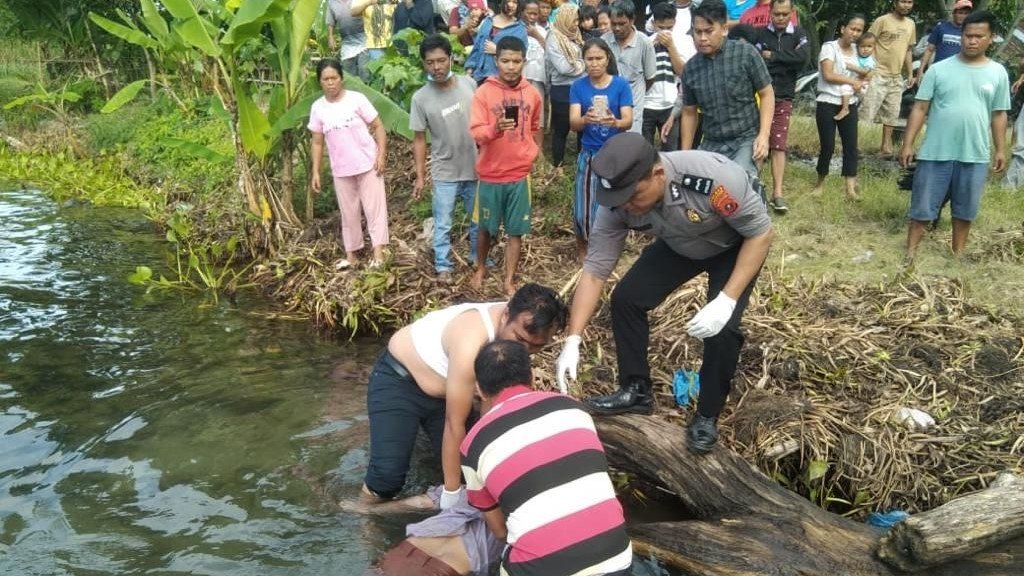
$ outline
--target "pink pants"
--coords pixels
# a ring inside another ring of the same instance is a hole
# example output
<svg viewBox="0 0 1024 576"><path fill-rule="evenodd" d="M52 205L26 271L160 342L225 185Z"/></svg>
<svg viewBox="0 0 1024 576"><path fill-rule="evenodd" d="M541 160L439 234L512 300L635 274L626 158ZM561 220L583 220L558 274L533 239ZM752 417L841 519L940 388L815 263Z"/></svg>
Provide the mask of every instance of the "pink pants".
<svg viewBox="0 0 1024 576"><path fill-rule="evenodd" d="M337 200L341 215L343 246L348 253L360 250L364 247L360 208L365 216L373 247L389 244L389 233L387 207L384 178L372 169L364 173L352 176L334 177L334 183Z"/></svg>

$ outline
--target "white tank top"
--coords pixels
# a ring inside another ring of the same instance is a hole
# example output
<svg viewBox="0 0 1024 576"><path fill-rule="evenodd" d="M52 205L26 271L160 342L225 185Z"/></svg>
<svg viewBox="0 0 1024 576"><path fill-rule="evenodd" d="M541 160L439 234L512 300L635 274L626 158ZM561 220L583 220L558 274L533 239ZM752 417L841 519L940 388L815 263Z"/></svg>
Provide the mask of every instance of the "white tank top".
<svg viewBox="0 0 1024 576"><path fill-rule="evenodd" d="M495 337L495 329L489 311L492 306L503 303L469 303L452 306L431 312L416 321L410 326L412 342L417 353L426 364L439 375L446 378L448 367L448 357L443 346L442 336L449 323L460 314L468 310L475 309L480 313L488 336L488 342L493 341Z"/></svg>

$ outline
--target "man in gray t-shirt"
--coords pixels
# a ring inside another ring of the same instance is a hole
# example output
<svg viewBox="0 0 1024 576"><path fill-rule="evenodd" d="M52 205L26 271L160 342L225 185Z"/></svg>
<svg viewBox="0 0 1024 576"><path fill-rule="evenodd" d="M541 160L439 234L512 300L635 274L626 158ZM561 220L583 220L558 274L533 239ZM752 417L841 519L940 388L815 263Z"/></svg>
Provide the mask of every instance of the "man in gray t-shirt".
<svg viewBox="0 0 1024 576"><path fill-rule="evenodd" d="M416 173L412 196L418 199L425 185L427 152L426 131L430 133L431 176L434 186L433 201L435 269L441 282L450 284L452 269L450 232L456 200L461 199L467 214L472 214L476 189L476 173L477 147L469 131L469 116L476 84L472 79L464 75L454 75L451 70L451 45L443 35L435 34L426 37L420 44L420 52L428 82L413 95L410 114L410 128L414 133L413 147ZM469 232L469 252L468 261L471 267L475 264L477 226L471 222Z"/></svg>
<svg viewBox="0 0 1024 576"><path fill-rule="evenodd" d="M618 75L624 78L630 83L633 100L633 124L629 131L640 133L642 128L644 104L648 86L653 83L657 70L656 56L654 46L645 34L638 33L634 25L634 5L628 1L612 2L610 9L610 18L612 30L603 34L601 38L608 44L615 58Z"/></svg>
<svg viewBox="0 0 1024 576"><path fill-rule="evenodd" d="M326 12L326 22L328 29L328 48L333 52L339 49L335 31L341 36L340 59L346 72L365 79L367 60L365 50L366 37L364 31L362 18L352 16L351 11L352 0L328 0Z"/></svg>
<svg viewBox="0 0 1024 576"><path fill-rule="evenodd" d="M711 450L718 438L716 418L724 407L744 339L739 327L749 297L772 242L773 231L763 199L754 189L744 168L722 155L704 151L658 152L640 134L626 133L613 136L594 158L593 169L601 184L597 192L598 210L582 272L574 294L567 337L555 370L560 386L565 387L565 375L576 376L582 332L598 304L603 286L622 253L628 231L634 230L654 237L611 294L611 320L617 355L619 390L611 395L594 397L584 400L591 412L599 414L637 413L650 414L655 406L648 360L649 326L647 312L661 304L675 289L701 273L708 273L708 302L687 325L688 334L704 341L697 410L685 434L690 450L701 454Z"/></svg>

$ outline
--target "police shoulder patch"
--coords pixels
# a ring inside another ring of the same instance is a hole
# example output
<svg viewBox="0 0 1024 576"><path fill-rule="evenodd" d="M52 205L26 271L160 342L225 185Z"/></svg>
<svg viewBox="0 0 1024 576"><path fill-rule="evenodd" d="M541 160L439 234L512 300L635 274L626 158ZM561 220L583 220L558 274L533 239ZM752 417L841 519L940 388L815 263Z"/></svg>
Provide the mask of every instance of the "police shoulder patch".
<svg viewBox="0 0 1024 576"><path fill-rule="evenodd" d="M682 189L680 183L675 181L671 181L669 185L669 189L670 197L673 202L680 200L682 197Z"/></svg>
<svg viewBox="0 0 1024 576"><path fill-rule="evenodd" d="M718 185L710 195L710 203L712 208L721 215L726 217L731 216L739 209L740 205L729 193L723 185Z"/></svg>
<svg viewBox="0 0 1024 576"><path fill-rule="evenodd" d="M684 174L677 180L684 189L707 196L711 193L714 186L714 181L710 178L688 174Z"/></svg>

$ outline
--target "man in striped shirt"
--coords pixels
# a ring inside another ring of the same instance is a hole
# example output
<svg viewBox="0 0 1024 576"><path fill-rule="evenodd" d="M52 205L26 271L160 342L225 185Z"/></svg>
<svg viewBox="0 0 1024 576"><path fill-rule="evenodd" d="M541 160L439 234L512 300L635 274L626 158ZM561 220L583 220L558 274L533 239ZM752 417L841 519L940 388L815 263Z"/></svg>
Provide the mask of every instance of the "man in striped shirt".
<svg viewBox="0 0 1024 576"><path fill-rule="evenodd" d="M568 396L552 392L533 391L528 351L519 342L494 341L481 348L474 365L484 414L461 444L462 465L469 503L484 512L486 522L495 535L509 543L502 560L502 573L513 576L628 575L632 560L631 544L625 530L624 516L607 471L607 461L592 420L577 401Z"/></svg>

